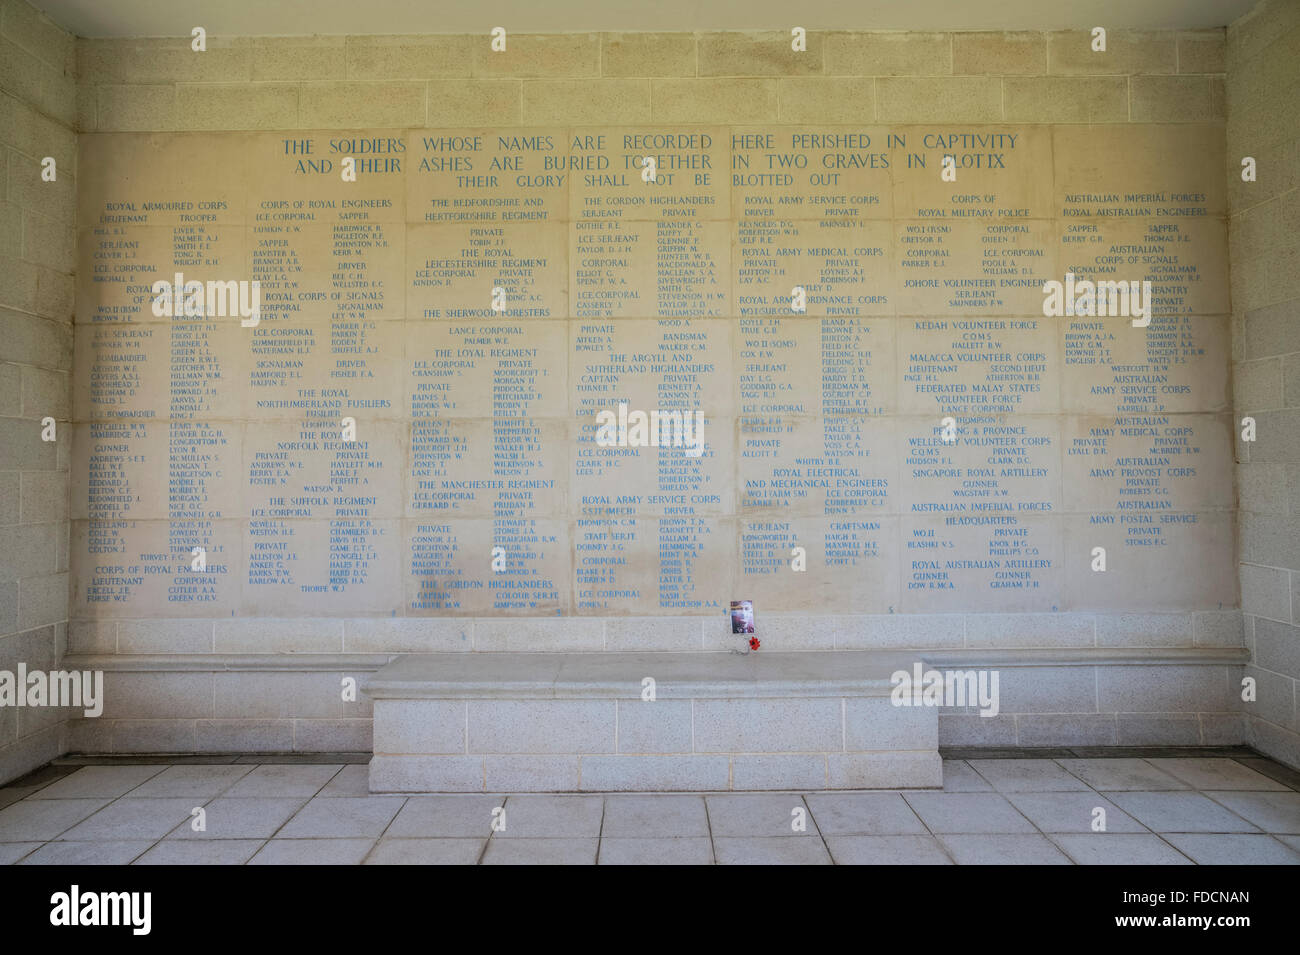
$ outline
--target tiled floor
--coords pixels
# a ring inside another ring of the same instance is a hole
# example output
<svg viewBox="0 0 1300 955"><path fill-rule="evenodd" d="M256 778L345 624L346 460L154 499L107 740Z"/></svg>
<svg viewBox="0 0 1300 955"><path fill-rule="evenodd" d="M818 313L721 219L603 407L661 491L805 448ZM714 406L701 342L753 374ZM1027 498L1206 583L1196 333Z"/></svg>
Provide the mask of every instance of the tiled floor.
<svg viewBox="0 0 1300 955"><path fill-rule="evenodd" d="M1300 864L1300 775L1262 758L1248 756L1138 756L1085 758L1062 752L1054 758L947 758L943 791L733 794L573 795L369 795L364 764L219 762L189 759L141 764L53 765L0 790L0 864L709 864Z"/></svg>

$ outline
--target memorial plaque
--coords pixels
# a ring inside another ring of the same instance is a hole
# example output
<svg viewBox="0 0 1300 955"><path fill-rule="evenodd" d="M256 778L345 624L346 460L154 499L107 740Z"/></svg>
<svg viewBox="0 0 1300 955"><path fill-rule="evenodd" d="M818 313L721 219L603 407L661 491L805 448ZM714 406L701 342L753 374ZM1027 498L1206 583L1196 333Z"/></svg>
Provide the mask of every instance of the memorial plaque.
<svg viewBox="0 0 1300 955"><path fill-rule="evenodd" d="M1197 126L657 126L83 135L79 236L75 395L72 568L78 617L722 615L737 592L754 598L758 614L1213 609L1233 596L1224 160L1221 128ZM1115 290L1054 315L1044 284L1078 281L1151 283L1146 315L1119 313ZM1096 547L1106 548L1106 572L1092 567Z"/></svg>

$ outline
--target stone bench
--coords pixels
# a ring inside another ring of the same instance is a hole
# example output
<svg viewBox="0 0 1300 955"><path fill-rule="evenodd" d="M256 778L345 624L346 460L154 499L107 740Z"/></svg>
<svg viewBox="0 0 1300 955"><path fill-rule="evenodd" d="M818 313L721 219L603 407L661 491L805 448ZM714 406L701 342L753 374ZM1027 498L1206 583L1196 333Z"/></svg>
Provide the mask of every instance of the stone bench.
<svg viewBox="0 0 1300 955"><path fill-rule="evenodd" d="M402 655L375 673L364 689L374 702L374 756L369 767L371 792L741 791L940 787L937 708L893 706L889 675L911 666L914 656L879 650L734 654L727 652L651 653L435 653Z"/></svg>

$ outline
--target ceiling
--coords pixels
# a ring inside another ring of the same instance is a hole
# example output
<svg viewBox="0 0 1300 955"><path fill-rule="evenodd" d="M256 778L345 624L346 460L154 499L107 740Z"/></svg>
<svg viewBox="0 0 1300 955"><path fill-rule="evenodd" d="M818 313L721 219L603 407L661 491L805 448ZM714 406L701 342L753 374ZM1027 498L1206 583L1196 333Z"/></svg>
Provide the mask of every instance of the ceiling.
<svg viewBox="0 0 1300 955"><path fill-rule="evenodd" d="M1224 26L1249 11L1258 0L798 0L646 0L37 0L35 0L30 1L56 22L77 35L90 37L189 36L193 26L203 26L210 35L250 35L486 33L498 25L512 32L647 31L681 32L780 29L802 26L809 30L1045 30L1104 26L1110 29L1192 29Z"/></svg>

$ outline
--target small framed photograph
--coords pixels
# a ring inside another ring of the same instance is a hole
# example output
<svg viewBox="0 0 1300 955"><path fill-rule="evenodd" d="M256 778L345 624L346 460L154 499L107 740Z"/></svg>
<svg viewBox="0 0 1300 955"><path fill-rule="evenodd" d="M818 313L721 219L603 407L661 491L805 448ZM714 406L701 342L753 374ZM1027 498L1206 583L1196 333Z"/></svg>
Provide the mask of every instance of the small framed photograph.
<svg viewBox="0 0 1300 955"><path fill-rule="evenodd" d="M730 606L732 633L743 634L751 634L755 632L752 601L746 600L731 601Z"/></svg>

